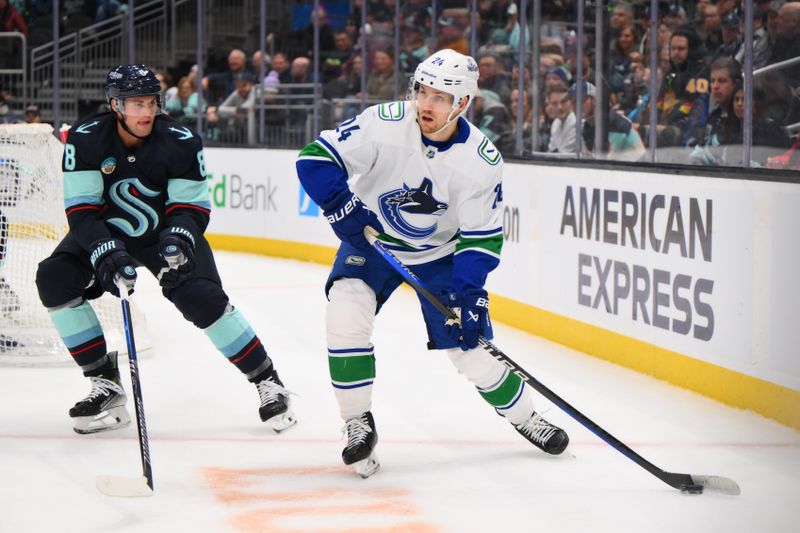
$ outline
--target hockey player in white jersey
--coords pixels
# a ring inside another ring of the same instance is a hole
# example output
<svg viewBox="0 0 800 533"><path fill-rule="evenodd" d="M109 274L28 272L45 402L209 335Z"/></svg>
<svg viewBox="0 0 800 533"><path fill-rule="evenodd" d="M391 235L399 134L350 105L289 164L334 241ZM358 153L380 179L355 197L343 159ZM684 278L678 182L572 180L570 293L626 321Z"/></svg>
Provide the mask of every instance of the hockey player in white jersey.
<svg viewBox="0 0 800 533"><path fill-rule="evenodd" d="M375 315L403 280L370 246L362 233L367 225L381 232L380 240L435 292L441 294L451 307L460 308L463 324L449 325L429 301L419 298L429 337L428 349L445 350L458 370L476 386L481 396L533 444L549 454L561 454L569 443L567 434L535 413L530 390L521 379L477 345L479 336L492 339L488 297L484 287L488 273L498 266L503 242L502 213L502 157L489 140L463 117L477 90L478 69L474 59L446 48L432 55L419 65L410 84L408 100L377 105L323 133L300 152L297 163L298 177L309 196L321 206L336 235L342 241L325 288L329 301L326 318L329 371L348 439L342 455L345 464L353 465L363 478L378 470L376 425L371 410L371 395L375 374L375 353L371 339Z"/></svg>

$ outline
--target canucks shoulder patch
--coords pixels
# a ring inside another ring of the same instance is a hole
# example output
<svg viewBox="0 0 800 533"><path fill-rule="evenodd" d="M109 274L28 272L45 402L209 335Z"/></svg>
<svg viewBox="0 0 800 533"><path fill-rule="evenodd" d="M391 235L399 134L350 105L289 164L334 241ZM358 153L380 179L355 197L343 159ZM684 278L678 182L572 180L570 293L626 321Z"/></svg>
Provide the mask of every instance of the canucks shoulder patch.
<svg viewBox="0 0 800 533"><path fill-rule="evenodd" d="M501 155L499 151L491 142L488 138L484 138L478 148L478 153L481 158L491 165L497 165L501 159Z"/></svg>
<svg viewBox="0 0 800 533"><path fill-rule="evenodd" d="M401 101L392 102L380 104L378 110L378 115L381 120L388 121L400 121L404 117L405 111L405 103Z"/></svg>

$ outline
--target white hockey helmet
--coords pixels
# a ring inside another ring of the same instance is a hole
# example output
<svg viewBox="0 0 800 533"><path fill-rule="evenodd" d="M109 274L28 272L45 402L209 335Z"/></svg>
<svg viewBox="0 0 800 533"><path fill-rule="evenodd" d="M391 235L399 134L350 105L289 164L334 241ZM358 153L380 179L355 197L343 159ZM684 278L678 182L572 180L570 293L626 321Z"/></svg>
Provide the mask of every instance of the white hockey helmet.
<svg viewBox="0 0 800 533"><path fill-rule="evenodd" d="M412 101L421 84L453 95L454 99L448 123L464 113L472 102L478 89L478 66L474 59L450 49L443 49L433 54L418 65L412 79L410 96ZM453 115L465 97L468 97L468 104L460 114Z"/></svg>

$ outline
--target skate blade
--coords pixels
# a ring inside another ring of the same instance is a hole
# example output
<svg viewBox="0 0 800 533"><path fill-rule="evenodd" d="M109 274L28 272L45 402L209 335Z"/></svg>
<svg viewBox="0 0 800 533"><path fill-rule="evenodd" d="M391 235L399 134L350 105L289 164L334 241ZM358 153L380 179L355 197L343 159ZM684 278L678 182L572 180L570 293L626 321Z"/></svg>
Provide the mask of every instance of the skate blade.
<svg viewBox="0 0 800 533"><path fill-rule="evenodd" d="M146 477L130 478L115 476L104 476L96 476L96 486L100 492L108 496L119 497L147 497L152 496L153 492L149 485Z"/></svg>
<svg viewBox="0 0 800 533"><path fill-rule="evenodd" d="M130 425L131 420L127 410L122 406L107 409L96 416L74 417L74 431L79 434L90 434L120 429Z"/></svg>
<svg viewBox="0 0 800 533"><path fill-rule="evenodd" d="M379 470L380 466L379 460L376 454L374 452L368 457L353 464L356 472L360 477L365 479L371 476Z"/></svg>
<svg viewBox="0 0 800 533"><path fill-rule="evenodd" d="M275 416L265 421L276 433L279 433L298 423L295 415L291 409L287 409L285 412Z"/></svg>

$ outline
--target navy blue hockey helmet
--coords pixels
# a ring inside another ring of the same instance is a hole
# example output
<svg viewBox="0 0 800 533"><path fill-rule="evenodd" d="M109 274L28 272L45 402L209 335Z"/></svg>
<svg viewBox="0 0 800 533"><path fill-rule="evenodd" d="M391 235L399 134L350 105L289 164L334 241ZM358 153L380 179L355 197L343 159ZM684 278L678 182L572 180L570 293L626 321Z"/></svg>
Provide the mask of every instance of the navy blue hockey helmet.
<svg viewBox="0 0 800 533"><path fill-rule="evenodd" d="M120 65L110 70L107 76L105 90L108 101L118 99L118 104L122 104L122 100L129 97L146 96L156 96L159 108L161 104L161 88L160 83L155 74L150 68L142 64L135 64L131 65Z"/></svg>

